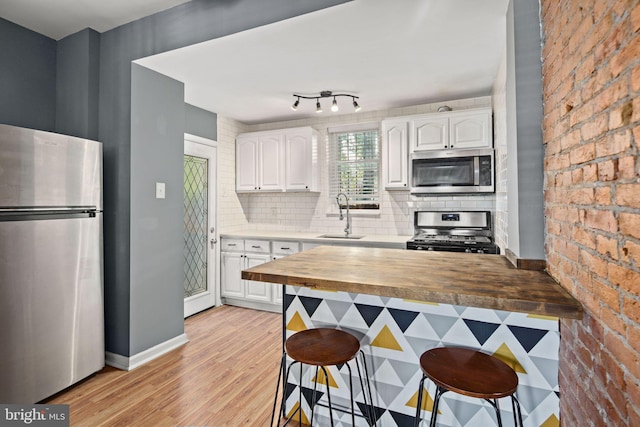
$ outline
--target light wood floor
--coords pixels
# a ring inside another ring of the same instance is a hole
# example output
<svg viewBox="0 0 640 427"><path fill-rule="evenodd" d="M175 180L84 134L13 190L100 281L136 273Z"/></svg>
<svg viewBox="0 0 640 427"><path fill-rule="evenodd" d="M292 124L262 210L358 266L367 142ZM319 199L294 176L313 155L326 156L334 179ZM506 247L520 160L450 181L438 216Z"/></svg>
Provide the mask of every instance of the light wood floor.
<svg viewBox="0 0 640 427"><path fill-rule="evenodd" d="M189 343L128 373L108 366L95 375L48 400L52 404L69 404L71 426L143 427L206 426L217 427L268 426L280 361L281 349L282 320L280 314L252 310L228 306L222 306L185 319L185 329Z"/></svg>

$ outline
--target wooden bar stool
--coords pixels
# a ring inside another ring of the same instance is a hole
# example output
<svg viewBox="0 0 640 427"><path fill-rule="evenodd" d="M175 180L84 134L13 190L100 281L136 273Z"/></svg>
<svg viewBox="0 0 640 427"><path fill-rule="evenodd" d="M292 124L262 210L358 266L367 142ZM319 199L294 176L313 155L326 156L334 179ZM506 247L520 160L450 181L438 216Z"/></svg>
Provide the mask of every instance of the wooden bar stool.
<svg viewBox="0 0 640 427"><path fill-rule="evenodd" d="M496 357L472 349L451 347L439 347L424 352L420 358L420 363L423 374L419 387L415 426L419 426L421 419L422 398L425 378L429 378L437 387L430 422L430 427L435 427L439 402L442 395L449 390L465 396L484 399L492 405L496 413L498 426L502 427L502 421L497 399L505 397L511 397L514 420L514 425L523 427L522 415L519 402L515 395L518 384L518 377L514 370Z"/></svg>
<svg viewBox="0 0 640 427"><path fill-rule="evenodd" d="M314 385L311 408L310 426L313 426L313 416L315 404L329 408L331 426L334 426L332 410L350 413L342 408L333 407L331 401L329 378L326 367L345 364L349 372L349 381L352 425L355 425L355 416L361 416L367 420L368 425L373 426L375 422L372 412L372 398L366 362L358 339L351 334L341 330L329 328L314 328L295 333L285 341L285 349L282 359L280 372L281 376L286 362L287 354L293 361L287 368L283 383L286 384L292 366L296 363L300 364L300 382L302 382L302 364L316 366L315 378L318 379L318 370L322 369L326 381L327 405L315 401L317 380ZM365 402L366 413L356 414L354 408L354 401L351 366L348 362L355 360L358 374ZM298 411L300 425L302 425L302 384L299 384L299 406L286 421L284 425L294 418ZM270 425L273 425L277 399L281 377L279 376ZM285 395L284 390L277 422L280 423L281 416L285 416L284 411ZM357 356L360 352L364 365L365 377L363 377ZM367 391L369 400L370 407L367 403Z"/></svg>

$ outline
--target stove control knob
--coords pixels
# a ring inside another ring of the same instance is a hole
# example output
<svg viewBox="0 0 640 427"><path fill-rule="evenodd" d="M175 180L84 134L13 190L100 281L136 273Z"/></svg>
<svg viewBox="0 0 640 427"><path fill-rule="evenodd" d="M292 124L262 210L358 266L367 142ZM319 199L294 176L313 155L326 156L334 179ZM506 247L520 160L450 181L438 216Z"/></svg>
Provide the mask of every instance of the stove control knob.
<svg viewBox="0 0 640 427"><path fill-rule="evenodd" d="M428 248L427 246L427 250L429 251L433 251L434 249L434 248L429 246Z"/></svg>
<svg viewBox="0 0 640 427"><path fill-rule="evenodd" d="M465 251L466 253L470 253L473 251L469 248L466 248Z"/></svg>
<svg viewBox="0 0 640 427"><path fill-rule="evenodd" d="M477 252L478 253L484 253L486 252L482 249L478 249Z"/></svg>
<svg viewBox="0 0 640 427"><path fill-rule="evenodd" d="M423 250L423 247L422 246L418 246L417 245L416 250Z"/></svg>

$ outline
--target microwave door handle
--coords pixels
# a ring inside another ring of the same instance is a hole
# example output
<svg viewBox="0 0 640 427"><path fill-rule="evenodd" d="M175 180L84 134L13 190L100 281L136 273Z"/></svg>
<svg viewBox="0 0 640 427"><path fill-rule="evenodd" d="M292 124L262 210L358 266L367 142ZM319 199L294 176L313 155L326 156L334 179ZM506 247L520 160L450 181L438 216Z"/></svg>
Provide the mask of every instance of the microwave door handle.
<svg viewBox="0 0 640 427"><path fill-rule="evenodd" d="M480 184L480 156L475 156L473 157L474 167L474 186L479 186Z"/></svg>

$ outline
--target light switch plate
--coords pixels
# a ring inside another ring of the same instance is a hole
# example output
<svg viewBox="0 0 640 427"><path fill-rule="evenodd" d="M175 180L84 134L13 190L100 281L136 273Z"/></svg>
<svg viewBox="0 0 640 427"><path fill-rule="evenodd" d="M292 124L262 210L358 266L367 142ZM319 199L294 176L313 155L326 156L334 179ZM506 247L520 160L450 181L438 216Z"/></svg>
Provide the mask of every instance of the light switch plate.
<svg viewBox="0 0 640 427"><path fill-rule="evenodd" d="M165 197L165 183L157 182L156 185L156 198L159 199L164 199Z"/></svg>

